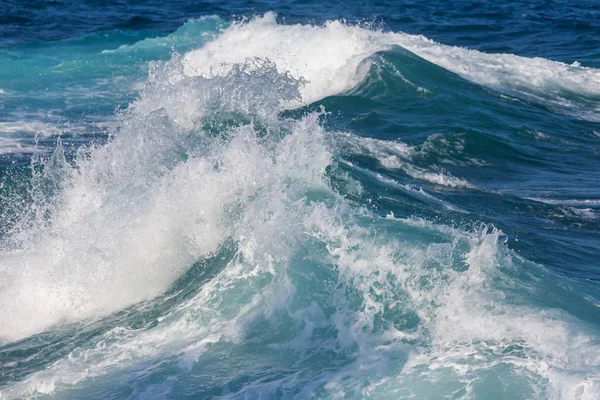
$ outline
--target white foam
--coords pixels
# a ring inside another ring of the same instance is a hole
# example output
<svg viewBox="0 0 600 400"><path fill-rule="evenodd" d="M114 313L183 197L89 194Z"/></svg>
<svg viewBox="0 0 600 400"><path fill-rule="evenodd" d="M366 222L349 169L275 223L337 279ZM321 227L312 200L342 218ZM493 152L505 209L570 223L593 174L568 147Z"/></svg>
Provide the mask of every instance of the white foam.
<svg viewBox="0 0 600 400"><path fill-rule="evenodd" d="M269 346L276 351L293 351L303 361L319 352L347 355L347 365L318 374L303 394L321 388L325 397L350 393L393 397L401 390L417 391L419 384L441 387L440 376L471 393L475 380L471 374L499 365L513 365L512 372L540 386L540 394L557 398L574 396L597 398L600 351L596 338L574 317L527 302L529 293L535 293L544 271L507 250L502 232L485 228L468 232L419 220L383 219L355 207L329 189L324 174L333 157L315 113L297 121L278 120L279 101L298 102L296 79L313 79L299 91L304 102L349 88L361 79L360 63L381 38L411 39L415 47L423 38L369 31L335 22L321 27L277 25L272 15L229 27L213 44L153 71L148 87L123 118L119 134L107 146L79 154L76 169L66 165L59 150L47 168L49 176L60 176L58 193L52 202L41 202L12 238L14 247L2 249L0 261L0 321L0 336L10 340L25 337L61 322L99 316L160 294L196 261L212 255L230 238L239 246L234 258L191 298L160 319L156 327L140 330L113 328L94 347L82 348L3 390L1 397L26 397L53 392L160 357L176 357L186 369L208 352L212 343L223 342L234 346L258 339L249 333L258 322L288 318L300 331ZM414 150L402 143L359 139L346 141L392 167L397 166L424 179L447 185L461 185L408 164ZM292 281L293 256L306 249L330 282L330 293L303 303L295 301L301 294ZM250 123L210 135L200 129L202 120L222 111L254 116L263 130ZM294 377L248 384L241 394L270 396ZM418 327L404 330L382 314L399 308L418 315ZM319 327L337 333L325 341L314 334ZM418 370L418 381L413 388L403 387ZM522 349L518 356L504 353L512 345ZM324 201L305 195L308 191L322 193ZM516 279L517 274L527 274L534 284ZM426 41L425 53L439 46ZM405 368L399 367L401 356L409 360ZM246 61L247 55L270 59ZM430 242L421 240L423 234L436 238Z"/></svg>
<svg viewBox="0 0 600 400"><path fill-rule="evenodd" d="M341 161L356 170L389 186L396 188L412 197L424 202L440 205L450 210L465 213L469 212L448 202L442 200L428 193L421 188L418 189L414 188L410 185L404 185L397 182L393 179L385 177L378 173L375 173L367 169L362 168L345 161Z"/></svg>
<svg viewBox="0 0 600 400"><path fill-rule="evenodd" d="M233 65L241 63L250 58L268 59L276 64L279 72L288 72L296 78L306 80L306 84L301 90L303 103L309 103L328 96L344 92L357 85L365 75L368 64L364 64L364 60L375 53L398 45L433 63L479 84L534 101L553 104L568 108L573 112L581 112L581 118L598 119L597 105L584 112L577 108L583 104L576 104L564 97L584 97L596 103L600 92L600 70L538 58L530 58L509 54L491 54L437 43L423 36L371 30L334 21L327 22L322 26L277 24L275 13L267 13L262 17L234 24L214 40L204 46L185 55L185 73L192 76L212 76L226 74Z"/></svg>
<svg viewBox="0 0 600 400"><path fill-rule="evenodd" d="M234 65L256 58L267 59L275 63L280 73L290 73L295 79L302 79L307 82L301 89L303 103L307 104L328 96L346 91L357 85L364 77L368 69L368 65L359 68L362 62L372 54L386 47L369 30L348 26L338 21L331 21L321 27L308 25L278 25L275 13L267 13L262 17L247 22L235 23L218 37L201 48L187 53L184 59L185 71L186 75L210 77L228 73Z"/></svg>
<svg viewBox="0 0 600 400"><path fill-rule="evenodd" d="M46 165L45 173L57 186L57 194L50 200L46 199L43 186L33 197L39 200L28 210L24 210L20 223L13 230L0 260L0 320L0 338L14 340L31 335L58 323L103 315L160 294L197 260L210 255L239 228L236 224L254 201L266 203L268 198L279 199L293 194L290 187L286 193L280 183L286 176L288 183L302 180L309 185L325 185L318 176L329 162L329 156L319 139L323 134L314 116L293 124L290 129L304 132L284 138L274 149L257 138L257 133L250 125L226 132L230 139L209 138L195 127L196 121L212 112L245 112L264 119L268 123L270 116L278 114L278 100L297 96L296 82L276 73L265 63L253 74L236 71L219 80L188 79L179 75L180 61L176 58L162 69L153 71L155 82L147 87L138 100L122 118L119 134L108 145L90 151L81 149L75 169L65 162L60 146ZM241 89L240 93L228 92L228 88ZM179 77L175 83L168 80L174 76ZM276 85L265 92L266 85ZM237 209L242 215L232 215Z"/></svg>
<svg viewBox="0 0 600 400"><path fill-rule="evenodd" d="M274 143L265 143L249 125L232 130L232 139L224 143L219 141L205 153L189 159L150 183L150 187L140 192L142 199L132 193L118 195L98 181L113 162L126 162L121 156L136 157L131 153L115 154L125 143L116 141L97 151L91 160L81 164L82 174L72 178L77 181L62 195L61 211L45 237L27 249L3 253L2 273L13 272L11 277L4 276L0 312L3 320L10 322L0 328L4 338L14 339L25 336L58 322L99 315L160 293L193 262L212 253L228 236L235 239L246 262L233 261L191 300L179 305L174 316L166 317L156 330L138 332L116 328L106 334L96 348L75 351L46 370L34 374L25 381L11 386L5 393L11 397L53 392L60 388L125 367L161 354L172 352L181 353L192 359L200 355L208 344L223 340L234 341L245 332L240 326L256 312L258 300L252 300L252 296L265 296L262 307L278 303L269 297L269 288L257 289L251 281L273 273L273 266L269 264L268 248L276 259L286 256L286 237L303 235L302 216L311 210L299 196L307 189L322 190L326 188L323 177L325 167L330 164L330 155L325 146L324 133L315 114L294 123L290 134ZM242 286L250 298L244 307L237 307L242 295L239 290L230 294L233 310L208 311L205 306L215 296L222 297L234 283ZM111 182L132 165L113 165ZM210 324L199 326L196 317L206 312ZM156 143L149 143L144 149L150 151ZM285 291L271 294L281 299ZM89 359L98 360L90 366Z"/></svg>
<svg viewBox="0 0 600 400"><path fill-rule="evenodd" d="M442 45L422 36L415 36L400 33L395 35L395 43L413 52L423 58L431 62L480 84L502 90L509 90L512 94L524 95L533 99L537 97L559 103L565 101L559 94L570 94L596 98L600 93L600 71L592 68L571 65L542 58L532 58L522 57L510 54L488 54L473 50L450 46Z"/></svg>
<svg viewBox="0 0 600 400"><path fill-rule="evenodd" d="M471 189L475 187L465 180L454 176L446 172L431 172L415 166L407 165L402 169L410 176L416 179L424 180L437 185L455 188L467 188Z"/></svg>
<svg viewBox="0 0 600 400"><path fill-rule="evenodd" d="M303 157L312 149L318 155L318 142L308 143L304 138L291 149L293 135L281 143L277 154L271 155L258 145L253 131L239 129L234 140L224 148L211 148L212 156L191 159L161 176L152 177L150 182L144 176L152 167L139 158L152 156L135 154L119 139L94 154L91 160L78 163L78 171L70 172L70 181L58 200L51 226L20 233L21 249L3 252L0 268L2 289L0 296L0 319L6 322L0 328L0 335L6 339L15 339L30 335L58 322L108 313L135 302L153 297L162 292L195 261L214 252L225 238L234 234L237 220L245 217L229 215L227 210L232 207L250 208L250 198L266 191L265 195L278 196L277 185L282 176L300 173L306 178L308 173L319 174L328 160L326 153L320 162L314 157ZM150 151L146 146L140 152Z"/></svg>
<svg viewBox="0 0 600 400"><path fill-rule="evenodd" d="M475 187L465 180L454 176L445 171L441 172L430 171L412 164L410 160L420 153L413 147L398 141L391 141L362 137L346 133L336 133L334 136L336 144L342 154L369 154L378 160L381 165L388 169L394 169L401 170L412 178L432 183L437 185L455 188L460 188L471 189Z"/></svg>
<svg viewBox="0 0 600 400"><path fill-rule="evenodd" d="M531 286L513 281L507 272L528 267L504 247L502 232L484 229L470 233L420 220L389 218L380 221L435 234L438 240L428 244L412 239L413 231L387 236L373 236L369 228L362 228L357 213L342 202L332 208L322 203L297 202L295 208L283 208L277 199L266 207L256 203L240 226L239 254L193 298L180 305L154 328L137 332L114 329L94 348L78 351L5 390L7 396L30 396L42 393L51 393L89 378L112 373L155 358L176 356L186 369L201 359L213 343L222 342L235 346L259 340L251 331L259 321L276 322L280 317L291 318L296 327L304 327L291 337L270 345L274 351L293 351L300 357L313 357L319 352L350 353L354 361L342 367L314 376L307 385L306 391L322 390L324 396L348 393L388 396L401 392L418 393L426 388L446 394L443 383L472 392L480 373L508 366L514 377L526 380L539 397L593 399L600 391L596 374L600 359L600 346L575 319L561 312L523 303L520 296L535 289L538 282L533 281ZM323 269L333 264L335 290L328 294L326 304L314 303L299 307L295 300L300 294L290 279L293 255L307 238L322 243L324 248L313 247L311 258L320 260ZM234 395L268 395L287 385L294 385L293 375L268 382L251 382ZM402 331L390 320L381 319L387 306L390 319L395 307L416 312L420 319L419 328ZM336 329L337 335L327 341L313 336L316 329ZM292 150L300 150L308 143L299 135L294 135ZM460 271L451 268L457 257L468 269ZM516 285L524 285L520 294L505 301ZM336 306L336 313L325 315L322 306ZM403 367L397 362L403 353L408 361ZM350 292L362 299L355 307L356 298L348 298ZM373 221L373 215L365 215L365 220Z"/></svg>
<svg viewBox="0 0 600 400"><path fill-rule="evenodd" d="M393 280L408 293L422 323L419 342L423 347L416 352L425 356L421 360L414 358L404 373L409 375L416 364L426 367L418 370L418 382L436 382L439 378L436 371L450 368L458 379L504 363L514 364L517 375L522 367L531 374L550 379L549 388L542 384L542 389L550 398L563 398L568 393L590 399L599 394L597 374L600 363L600 347L592 333L582 329L572 317L555 310L538 309L532 305L510 305L504 301L511 293L514 300L535 288L512 280L507 272L519 268L512 263L519 261L503 246L504 238L501 232L484 230L474 236L442 226L442 233L452 235L451 243L430 244L423 247L404 242L402 246L372 246L373 242L358 244L359 238L344 233L341 240L339 231L325 226L327 219L323 218L322 229L330 235L332 243L341 243L330 250L335 255L340 272L355 284L364 287L365 308L362 314L368 320L376 317L385 304L376 299L376 293L382 293L380 276L394 276ZM463 246L469 249L462 255L466 271L458 272L451 267L456 249ZM524 351L518 357L504 351L511 346L520 346ZM400 390L407 378L399 375L391 389ZM358 332L366 326L361 322L352 327ZM516 296L515 285L523 290ZM464 388L469 388L469 377ZM357 245L360 251L351 251ZM419 224L422 228L433 226ZM380 288L374 293L372 287Z"/></svg>
<svg viewBox="0 0 600 400"><path fill-rule="evenodd" d="M366 137L362 137L349 133L335 133L336 146L340 147L340 151L362 154L366 152L370 153L378 159L383 166L397 166L403 163L399 160L409 160L414 156L415 152L414 148L400 141L383 140Z"/></svg>
<svg viewBox="0 0 600 400"><path fill-rule="evenodd" d="M555 205L561 205L582 206L600 206L600 199L556 199L533 197L526 197L526 199L532 200L538 202Z"/></svg>

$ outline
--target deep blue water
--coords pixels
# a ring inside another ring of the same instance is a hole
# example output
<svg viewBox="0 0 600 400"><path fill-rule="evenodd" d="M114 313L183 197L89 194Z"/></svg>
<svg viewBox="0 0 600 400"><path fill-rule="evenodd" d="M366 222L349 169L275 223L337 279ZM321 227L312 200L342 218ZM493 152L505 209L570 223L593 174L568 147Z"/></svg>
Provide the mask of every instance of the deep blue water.
<svg viewBox="0 0 600 400"><path fill-rule="evenodd" d="M600 4L592 1L426 2L408 1L318 2L305 1L29 1L0 3L0 398L490 398L597 399L600 391Z"/></svg>

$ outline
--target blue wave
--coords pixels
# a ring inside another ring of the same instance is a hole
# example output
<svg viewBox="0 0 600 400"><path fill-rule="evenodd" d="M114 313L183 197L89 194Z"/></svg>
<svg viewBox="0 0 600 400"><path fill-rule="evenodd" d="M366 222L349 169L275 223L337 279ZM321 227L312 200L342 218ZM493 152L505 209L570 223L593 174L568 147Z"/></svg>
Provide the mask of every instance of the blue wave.
<svg viewBox="0 0 600 400"><path fill-rule="evenodd" d="M599 131L600 75L593 60L596 4L562 2L554 10L534 3L505 5L460 3L455 7L380 4L349 11L339 5L320 7L312 3L256 4L248 19L238 17L243 5L193 5L186 2L128 6L118 1L102 9L95 3L35 3L37 12L6 5L0 56L0 354L0 398L442 398L596 398L600 390L600 331L598 254L600 247ZM92 24L59 25L85 14L99 16ZM554 31L554 38L529 39L535 22L538 34ZM563 46L547 46L560 35ZM383 20L360 20L380 14Z"/></svg>

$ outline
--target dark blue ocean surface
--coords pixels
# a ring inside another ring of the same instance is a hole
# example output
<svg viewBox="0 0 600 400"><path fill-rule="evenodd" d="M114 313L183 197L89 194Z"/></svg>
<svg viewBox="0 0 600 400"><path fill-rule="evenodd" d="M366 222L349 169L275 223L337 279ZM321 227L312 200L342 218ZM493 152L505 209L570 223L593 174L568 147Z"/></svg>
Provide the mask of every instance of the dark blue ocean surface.
<svg viewBox="0 0 600 400"><path fill-rule="evenodd" d="M246 398L378 398L595 399L600 397L600 3L591 1L428 2L398 1L327 2L305 1L72 1L0 2L0 399L25 398Z"/></svg>

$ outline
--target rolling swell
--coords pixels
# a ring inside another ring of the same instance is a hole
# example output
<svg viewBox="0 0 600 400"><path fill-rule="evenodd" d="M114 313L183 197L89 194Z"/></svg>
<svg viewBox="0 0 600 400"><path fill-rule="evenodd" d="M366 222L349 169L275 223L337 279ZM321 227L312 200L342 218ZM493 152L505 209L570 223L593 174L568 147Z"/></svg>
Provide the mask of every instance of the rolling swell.
<svg viewBox="0 0 600 400"><path fill-rule="evenodd" d="M593 160L593 135L566 138L554 133L553 124L584 132L593 131L593 118L571 119L573 103L586 110L597 101L596 70L513 56L497 56L438 45L424 38L367 29L334 21L321 26L280 24L271 13L217 32L210 30L208 43L163 63L152 63L147 83L127 110L121 112L106 144L80 148L72 155L62 146L35 165L54 186L34 186L30 194L34 212L22 216L5 238L8 244L3 248L1 306L4 370L10 370L1 395L9 398L46 394L76 397L176 396L181 397L404 396L428 397L518 393L521 397L594 398L599 390L597 376L600 352L592 285L585 281L563 282L559 263L546 268L531 261L548 254L548 248L536 250L536 238L510 239L532 221L524 217L532 212L566 226L578 225L569 239L569 251L583 260L586 247L597 207L594 203L562 204L527 199L540 180L520 191L504 193L516 181L553 168L552 152L558 144ZM160 39L117 49L116 53L163 45ZM530 85L528 67L550 71ZM50 341L60 350L50 358L39 343ZM567 97L576 92L578 97L558 106L556 92ZM543 239L565 240L559 228Z"/></svg>

